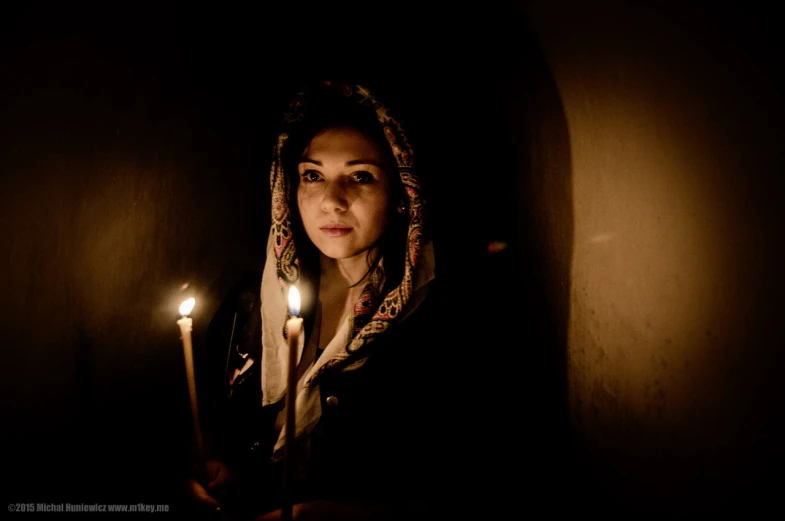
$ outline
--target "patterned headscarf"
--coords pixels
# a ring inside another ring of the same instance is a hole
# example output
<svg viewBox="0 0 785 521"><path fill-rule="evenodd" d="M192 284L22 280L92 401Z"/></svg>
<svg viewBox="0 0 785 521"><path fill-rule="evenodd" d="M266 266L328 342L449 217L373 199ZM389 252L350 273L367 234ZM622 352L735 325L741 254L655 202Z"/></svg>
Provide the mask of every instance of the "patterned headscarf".
<svg viewBox="0 0 785 521"><path fill-rule="evenodd" d="M275 148L271 173L272 221L268 243L268 255L262 286L263 353L262 360L263 406L279 401L285 392L285 372L287 363L284 323L288 317L286 300L289 288L301 282L302 272L293 230L292 214L289 205L291 192L290 179L284 168L284 147L293 130L308 117L309 108L317 92L327 92L364 107L375 114L392 151L404 190L406 207L408 211L408 227L405 256L401 283L382 295L386 280L383 258L369 275L360 297L356 302L343 337L345 344L326 350L322 356L330 355L326 361L321 360L309 375L303 391L316 388L321 377L325 372L354 370L363 365L371 351L375 339L413 310L424 296L424 287L434 278L434 258L432 245L424 236L425 215L420 182L415 172L413 152L401 127L389 111L361 86L327 81L301 90L290 104ZM297 436L309 430L320 414L320 409L301 421L301 409L307 417L317 394L311 391L310 397L297 396ZM299 360L302 356L304 335L301 335Z"/></svg>

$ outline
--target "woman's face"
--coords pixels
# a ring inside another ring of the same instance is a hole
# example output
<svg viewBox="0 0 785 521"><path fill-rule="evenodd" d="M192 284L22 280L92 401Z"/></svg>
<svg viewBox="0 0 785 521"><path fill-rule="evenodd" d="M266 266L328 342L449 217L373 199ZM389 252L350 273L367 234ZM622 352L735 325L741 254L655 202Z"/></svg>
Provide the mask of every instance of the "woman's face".
<svg viewBox="0 0 785 521"><path fill-rule="evenodd" d="M351 259L366 253L382 235L388 223L390 203L390 176L383 168L385 155L378 145L359 130L343 127L326 129L315 136L303 152L298 165L299 181L297 192L298 207L306 233L323 255L336 260Z"/></svg>

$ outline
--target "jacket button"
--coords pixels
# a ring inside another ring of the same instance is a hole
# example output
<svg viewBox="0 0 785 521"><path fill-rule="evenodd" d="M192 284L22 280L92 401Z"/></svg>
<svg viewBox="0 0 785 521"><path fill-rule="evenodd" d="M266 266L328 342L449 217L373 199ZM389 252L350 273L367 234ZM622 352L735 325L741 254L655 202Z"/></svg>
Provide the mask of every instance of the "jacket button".
<svg viewBox="0 0 785 521"><path fill-rule="evenodd" d="M338 398L335 396L328 396L326 399L326 403L328 406L333 408L337 406L339 402L338 403Z"/></svg>

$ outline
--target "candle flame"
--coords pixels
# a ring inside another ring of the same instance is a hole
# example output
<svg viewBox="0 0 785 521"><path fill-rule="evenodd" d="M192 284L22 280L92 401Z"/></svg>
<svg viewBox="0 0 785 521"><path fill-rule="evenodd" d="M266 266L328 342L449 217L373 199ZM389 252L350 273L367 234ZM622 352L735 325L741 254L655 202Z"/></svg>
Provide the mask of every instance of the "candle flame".
<svg viewBox="0 0 785 521"><path fill-rule="evenodd" d="M195 304L195 298L190 298L181 303L179 310L181 316L185 317L189 315L193 309Z"/></svg>
<svg viewBox="0 0 785 521"><path fill-rule="evenodd" d="M289 302L289 313L293 316L299 316L300 310L300 296L299 292L295 286L291 286L289 292L288 300Z"/></svg>

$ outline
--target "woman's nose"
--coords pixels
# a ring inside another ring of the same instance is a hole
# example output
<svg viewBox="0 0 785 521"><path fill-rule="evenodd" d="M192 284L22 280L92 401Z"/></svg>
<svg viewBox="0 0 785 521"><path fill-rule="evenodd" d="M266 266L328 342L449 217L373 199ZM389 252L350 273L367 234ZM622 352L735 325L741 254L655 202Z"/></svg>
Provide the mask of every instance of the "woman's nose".
<svg viewBox="0 0 785 521"><path fill-rule="evenodd" d="M344 187L342 186L340 182L329 181L326 182L322 200L322 209L327 212L338 211L344 211L348 208L348 204Z"/></svg>

